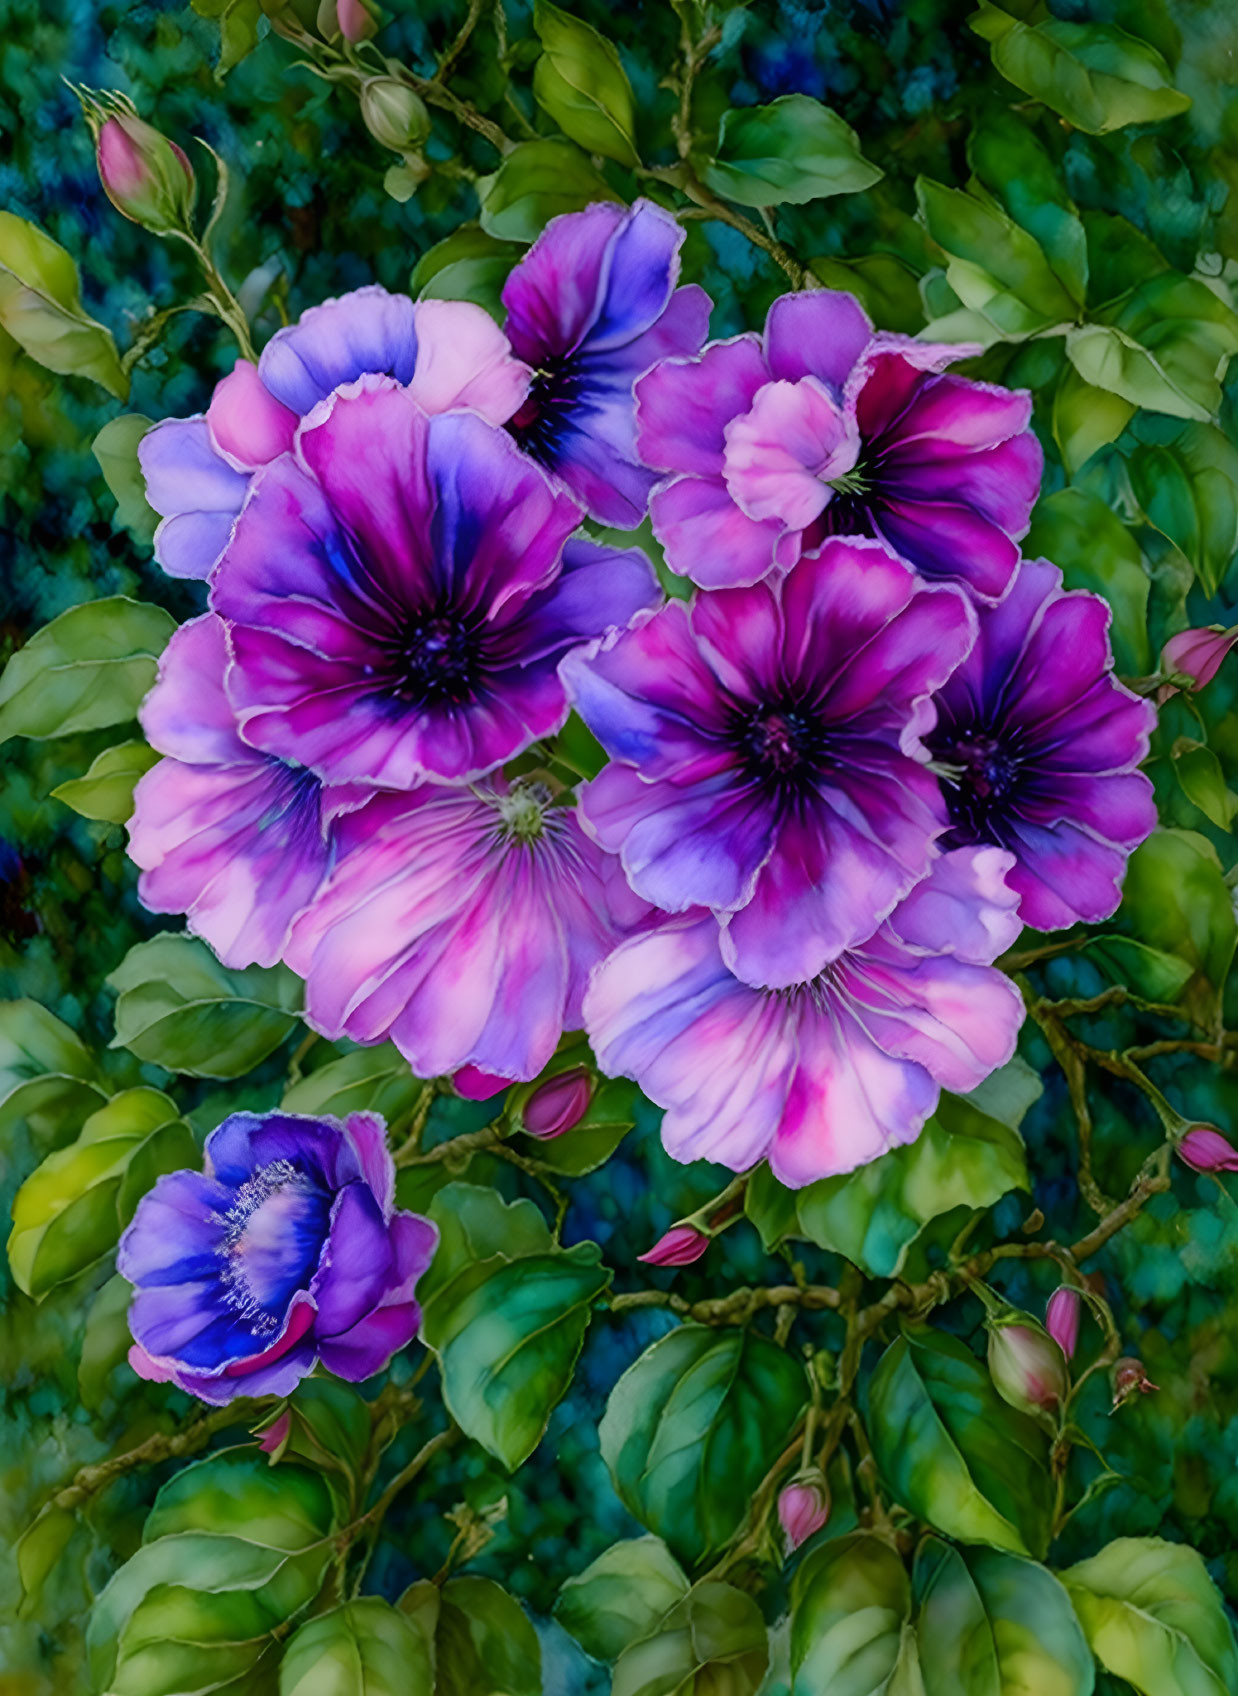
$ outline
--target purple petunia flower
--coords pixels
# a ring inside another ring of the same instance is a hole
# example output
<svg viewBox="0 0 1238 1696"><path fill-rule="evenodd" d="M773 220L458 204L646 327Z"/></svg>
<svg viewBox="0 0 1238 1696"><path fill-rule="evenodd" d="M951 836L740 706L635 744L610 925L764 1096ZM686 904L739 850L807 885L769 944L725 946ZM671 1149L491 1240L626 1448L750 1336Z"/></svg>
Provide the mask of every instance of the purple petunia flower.
<svg viewBox="0 0 1238 1696"><path fill-rule="evenodd" d="M512 356L507 340L485 311L471 303L439 301L414 302L374 284L307 310L298 322L274 334L256 366L243 359L218 385L205 415L163 421L146 434L138 449L150 505L164 517L155 534L155 557L171 576L206 579L227 541L254 472L293 446L298 422L338 388L368 374L385 375L404 385L428 414L468 407L495 425L504 423L525 399L529 371Z"/></svg>
<svg viewBox="0 0 1238 1696"><path fill-rule="evenodd" d="M584 821L604 848L618 853L634 890L667 912L706 905L722 920L721 956L747 982L777 986L811 979L844 950L867 936L926 871L948 816L920 740L935 720L929 698L967 653L975 637L975 613L958 589L926 586L878 542L831 539L816 558L804 558L781 580L699 595L690 609L677 600L612 642L568 658L562 671L578 709L613 761L581 792Z"/></svg>
<svg viewBox="0 0 1238 1696"><path fill-rule="evenodd" d="M940 1088L968 1092L1011 1056L1025 1008L1015 986L990 963L1017 935L1016 898L1002 879L1011 857L996 848L947 853L874 934L841 956L812 981L777 990L755 989L734 976L723 959L717 923L698 909L624 942L595 972L585 1003L585 1025L599 1065L607 1074L633 1077L652 1101L666 1109L661 1135L669 1154L685 1163L704 1158L743 1172L765 1156L779 1180L793 1188L851 1170L916 1137L937 1104Z"/></svg>
<svg viewBox="0 0 1238 1696"><path fill-rule="evenodd" d="M671 569L708 588L751 584L836 535L877 537L930 580L955 581L983 600L1002 595L1019 561L1016 539L1026 533L1040 481L1043 455L1030 428L1031 396L942 373L945 366L979 349L928 344L874 330L856 300L845 293L820 290L782 297L771 306L762 338L749 334L708 346L698 359L664 362L638 382L638 446L645 463L671 473L651 496L653 526Z"/></svg>
<svg viewBox="0 0 1238 1696"><path fill-rule="evenodd" d="M293 920L315 895L335 855L330 815L364 799L343 788L333 791L331 805L314 773L254 749L242 741L223 684L228 661L225 626L209 613L178 628L161 658L158 681L144 702L139 715L150 744L165 757L138 781L129 828L129 854L142 871L137 892L150 911L186 914L189 929L209 942L226 966L272 965L279 959Z"/></svg>
<svg viewBox="0 0 1238 1696"><path fill-rule="evenodd" d="M119 1245L118 1270L136 1288L128 1316L135 1343L129 1361L141 1377L170 1382L208 1402L221 1404L241 1395L287 1395L318 1361L337 1376L357 1383L377 1372L416 1335L421 1315L413 1293L436 1248L437 1232L431 1221L393 1208L395 1173L381 1117L355 1112L345 1120L240 1112L230 1116L207 1138L205 1172L179 1171L163 1176L142 1200Z"/></svg>
<svg viewBox="0 0 1238 1696"><path fill-rule="evenodd" d="M1113 674L1107 631L1111 613L1103 600L1086 592L1063 592L1061 572L1046 560L1024 561L1004 601L980 612L979 636L970 656L936 696L937 724L925 739L944 778L951 823L948 844L992 843L1009 850L1016 859L1008 880L1020 896L1023 923L1044 930L1103 919L1116 910L1126 858L1157 825L1152 785L1136 768L1146 756L1156 717L1153 706L1124 687Z"/></svg>
<svg viewBox="0 0 1238 1696"><path fill-rule="evenodd" d="M553 219L509 277L503 292L511 348L535 372L527 397L507 426L522 448L558 477L596 520L629 528L641 522L655 478L636 451L634 382L664 357L697 353L708 331L710 298L695 284L676 289L683 230L669 213L642 199L630 209L605 201Z"/></svg>
<svg viewBox="0 0 1238 1696"><path fill-rule="evenodd" d="M646 556L568 539L580 511L501 431L462 411L427 418L410 392L385 379L366 378L331 395L299 428L296 456L285 454L259 472L212 579L211 605L231 623L228 686L247 743L307 767L329 782L356 781L403 790L424 780L465 781L491 770L563 724L569 708L557 664L573 647L622 625L658 597L656 581Z"/></svg>
<svg viewBox="0 0 1238 1696"><path fill-rule="evenodd" d="M497 777L467 789L427 786L413 794L375 797L355 819L357 847L340 860L320 896L294 929L287 960L306 980L307 1021L325 1034L371 1044L390 1037L419 1076L434 1077L468 1067L502 1080L534 1078L547 1063L564 1029L579 1028L587 974L648 911L626 886L616 861L602 854L580 829L573 809L552 805L548 790L536 783L509 784Z"/></svg>

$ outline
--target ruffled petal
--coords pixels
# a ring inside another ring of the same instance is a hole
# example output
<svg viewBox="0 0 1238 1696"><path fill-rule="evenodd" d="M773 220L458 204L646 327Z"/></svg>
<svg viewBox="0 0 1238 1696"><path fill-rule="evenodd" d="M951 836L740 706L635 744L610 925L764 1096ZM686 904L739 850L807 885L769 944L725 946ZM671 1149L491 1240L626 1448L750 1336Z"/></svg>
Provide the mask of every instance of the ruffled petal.
<svg viewBox="0 0 1238 1696"><path fill-rule="evenodd" d="M266 387L253 363L239 358L230 374L217 384L206 416L214 445L244 468L257 468L292 448L299 417L274 397Z"/></svg>
<svg viewBox="0 0 1238 1696"><path fill-rule="evenodd" d="M643 462L665 471L685 472L700 476L719 476L723 468L726 425L749 410L759 389L771 380L758 338L747 335L710 345L696 360L677 359L658 365L636 383L638 449Z"/></svg>
<svg viewBox="0 0 1238 1696"><path fill-rule="evenodd" d="M258 373L270 394L301 418L335 390L366 374L385 375L402 384L409 384L415 376L418 356L417 313L411 298L391 294L378 285L369 285L306 310L297 323L275 332L259 359Z"/></svg>
<svg viewBox="0 0 1238 1696"><path fill-rule="evenodd" d="M848 378L857 360L874 337L871 323L856 299L845 292L816 288L807 292L783 295L770 308L763 337L769 368L775 378L794 383L806 377L817 378L841 398Z"/></svg>

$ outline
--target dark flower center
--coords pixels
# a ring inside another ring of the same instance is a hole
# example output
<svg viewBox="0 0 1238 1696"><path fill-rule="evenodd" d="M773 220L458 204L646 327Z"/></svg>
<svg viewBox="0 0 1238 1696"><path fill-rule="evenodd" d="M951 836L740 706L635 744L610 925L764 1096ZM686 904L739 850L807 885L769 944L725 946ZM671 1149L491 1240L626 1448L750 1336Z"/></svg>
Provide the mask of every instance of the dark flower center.
<svg viewBox="0 0 1238 1696"><path fill-rule="evenodd" d="M761 704L746 712L736 712L731 731L732 742L751 778L783 793L797 793L809 788L828 759L828 734L819 719L799 704L785 701L774 701Z"/></svg>
<svg viewBox="0 0 1238 1696"><path fill-rule="evenodd" d="M1018 749L1005 739L981 728L952 732L947 738L934 738L930 745L936 768L942 778L949 816L953 827L946 840L946 847L979 842L1001 843L1001 822L1009 810L1020 783L1021 765Z"/></svg>
<svg viewBox="0 0 1238 1696"><path fill-rule="evenodd" d="M407 623L398 641L397 677L393 692L402 700L420 705L428 703L464 703L475 694L481 668L481 647L477 632L464 620L449 612L436 612Z"/></svg>
<svg viewBox="0 0 1238 1696"><path fill-rule="evenodd" d="M268 1336L279 1330L291 1296L306 1285L317 1266L329 1224L331 1199L306 1173L287 1159L277 1159L262 1167L236 1189L231 1204L222 1217L225 1232L216 1250L223 1262L220 1278L226 1301L258 1336Z"/></svg>
<svg viewBox="0 0 1238 1696"><path fill-rule="evenodd" d="M829 486L833 493L826 506L805 532L802 546L806 552L819 548L829 536L876 537L875 512L880 508L881 498L874 481L874 466L860 463L844 476L831 480Z"/></svg>
<svg viewBox="0 0 1238 1696"><path fill-rule="evenodd" d="M522 449L541 463L552 466L557 462L563 428L579 398L584 382L584 376L574 353L546 357L534 375L525 401L505 427Z"/></svg>

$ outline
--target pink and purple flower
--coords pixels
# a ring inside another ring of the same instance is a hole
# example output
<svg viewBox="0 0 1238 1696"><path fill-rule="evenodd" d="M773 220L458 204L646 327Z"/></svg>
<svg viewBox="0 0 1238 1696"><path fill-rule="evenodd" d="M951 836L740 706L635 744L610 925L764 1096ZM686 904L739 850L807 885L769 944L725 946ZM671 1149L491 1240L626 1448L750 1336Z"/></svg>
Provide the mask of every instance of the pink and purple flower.
<svg viewBox="0 0 1238 1696"><path fill-rule="evenodd" d="M925 738L942 777L951 819L948 845L987 843L1009 850L1015 859L1008 880L1020 897L1023 923L1043 931L1103 919L1117 909L1127 857L1157 825L1152 785L1136 768L1147 755L1156 710L1115 678L1108 637L1109 607L1095 594L1063 591L1061 572L1046 560L1024 561L1004 601L979 611L979 635L973 651L936 696L937 725Z"/></svg>
<svg viewBox="0 0 1238 1696"><path fill-rule="evenodd" d="M252 748L242 740L223 686L228 662L225 626L210 613L177 629L161 658L158 681L141 707L140 718L150 745L165 757L138 781L129 828L129 854L141 870L137 893L150 911L186 914L189 929L209 942L226 966L272 965L279 959L293 921L314 896L326 875L334 853L331 807L314 773ZM336 805L350 800L345 791L336 791Z"/></svg>
<svg viewBox="0 0 1238 1696"><path fill-rule="evenodd" d="M757 989L734 976L723 957L717 923L707 912L693 911L629 938L595 971L585 1003L585 1024L599 1065L607 1074L631 1077L665 1113L661 1135L669 1154L685 1163L704 1158L743 1172L767 1156L774 1174L791 1188L845 1173L918 1136L944 1088L967 1093L1011 1057L1024 1009L1018 990L991 963L1017 935L1016 898L1003 881L1011 856L991 848L947 853L879 928L811 981L775 990Z"/></svg>
<svg viewBox="0 0 1238 1696"><path fill-rule="evenodd" d="M247 743L310 768L326 782L360 781L382 789L409 789L424 779L462 783L490 771L562 725L569 709L557 665L571 649L627 622L659 594L646 556L568 540L580 511L503 433L465 411L427 417L409 390L372 376L334 392L298 431L296 454L283 454L259 472L211 581L211 605L231 623L228 688Z"/></svg>
<svg viewBox="0 0 1238 1696"><path fill-rule="evenodd" d="M287 1395L318 1361L339 1377L356 1382L375 1374L416 1335L421 1319L414 1288L432 1259L438 1235L431 1221L394 1208L394 1169L381 1117L355 1112L345 1120L243 1112L230 1115L207 1139L204 1172L182 1170L163 1176L142 1200L121 1241L117 1269L136 1288L128 1316L135 1343L129 1360L141 1377L174 1384L203 1400L221 1404L243 1395Z"/></svg>
<svg viewBox="0 0 1238 1696"><path fill-rule="evenodd" d="M218 385L205 415L161 421L143 439L138 452L150 504L163 517L155 536L156 559L171 576L206 579L226 543L255 471L292 447L299 422L335 390L367 374L386 375L404 386L427 413L467 407L497 426L507 421L523 401L529 382L528 370L512 356L505 337L485 311L469 302L412 301L373 284L307 310L297 323L275 333L255 366L243 359Z"/></svg>
<svg viewBox="0 0 1238 1696"><path fill-rule="evenodd" d="M295 927L286 958L306 980L306 1020L326 1035L372 1044L390 1038L423 1078L458 1072L491 1074L486 1083L535 1078L549 1060L563 1031L580 1027L582 999L590 971L648 912L626 886L616 860L607 857L582 833L573 808L554 804L545 785L495 779L467 788L425 787L413 794L375 797L355 819L357 845L339 861L318 899Z"/></svg>
<svg viewBox="0 0 1238 1696"><path fill-rule="evenodd" d="M875 332L858 303L847 293L820 290L782 297L771 306L763 336L747 335L709 345L697 359L665 361L637 382L639 451L646 463L669 474L651 496L652 523L670 568L706 588L751 584L836 535L878 537L929 580L956 582L984 601L1000 598L1012 576L1039 486L1043 455L1030 428L1031 396L945 374L944 367L978 349L921 343L903 336Z"/></svg>
<svg viewBox="0 0 1238 1696"><path fill-rule="evenodd" d="M708 331L710 300L697 285L676 288L683 231L671 214L642 199L629 208L605 201L552 220L508 279L503 294L511 347L533 372L529 393L507 426L521 447L561 480L596 520L626 528L640 524L656 477L637 453L633 383L663 358L697 353Z"/></svg>
<svg viewBox="0 0 1238 1696"><path fill-rule="evenodd" d="M583 819L603 848L618 853L634 890L670 913L704 905L721 920L721 958L746 982L777 987L813 979L846 949L867 937L927 870L948 815L921 741L935 721L930 696L968 653L975 636L975 613L957 588L926 586L878 542L830 539L816 558L803 558L782 580L700 594L690 608L675 600L612 642L569 657L562 670L578 710L613 760L582 792Z"/></svg>

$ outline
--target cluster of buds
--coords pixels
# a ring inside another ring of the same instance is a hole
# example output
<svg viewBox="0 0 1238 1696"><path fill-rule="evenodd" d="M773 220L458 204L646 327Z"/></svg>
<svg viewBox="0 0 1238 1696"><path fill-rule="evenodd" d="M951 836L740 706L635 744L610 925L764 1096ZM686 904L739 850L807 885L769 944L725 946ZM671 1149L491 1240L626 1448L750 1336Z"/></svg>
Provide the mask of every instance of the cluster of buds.
<svg viewBox="0 0 1238 1696"><path fill-rule="evenodd" d="M181 234L192 235L191 221L196 197L196 179L185 151L139 117L132 101L122 93L75 88L94 141L99 179L110 201L124 216L156 235Z"/></svg>

